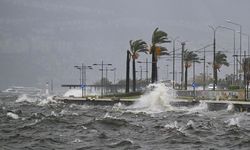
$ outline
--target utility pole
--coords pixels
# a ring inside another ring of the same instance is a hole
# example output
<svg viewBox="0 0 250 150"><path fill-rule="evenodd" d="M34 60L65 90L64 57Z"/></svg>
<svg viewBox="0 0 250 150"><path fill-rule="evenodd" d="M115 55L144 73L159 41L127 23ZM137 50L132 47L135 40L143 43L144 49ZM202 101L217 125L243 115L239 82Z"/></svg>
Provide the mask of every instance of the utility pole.
<svg viewBox="0 0 250 150"><path fill-rule="evenodd" d="M101 76L101 94L102 98L103 96L104 90L103 92L104 88L103 90L104 86L103 88L104 84L103 79L103 74L104 68L102 67L106 66L110 66L113 64L104 64L102 60L101 64L92 64L95 66L99 65L100 67L101 65L101 73L102 71Z"/></svg>
<svg viewBox="0 0 250 150"><path fill-rule="evenodd" d="M182 56L181 61L181 89L183 89L183 79L184 65L183 63L184 59L184 52L185 46L185 42L183 42L181 43L182 47L182 51L181 56Z"/></svg>
<svg viewBox="0 0 250 150"><path fill-rule="evenodd" d="M175 72L174 74L175 70L175 50L176 52L175 45L175 41L180 37L175 37L177 38L173 39L173 89L175 89Z"/></svg>

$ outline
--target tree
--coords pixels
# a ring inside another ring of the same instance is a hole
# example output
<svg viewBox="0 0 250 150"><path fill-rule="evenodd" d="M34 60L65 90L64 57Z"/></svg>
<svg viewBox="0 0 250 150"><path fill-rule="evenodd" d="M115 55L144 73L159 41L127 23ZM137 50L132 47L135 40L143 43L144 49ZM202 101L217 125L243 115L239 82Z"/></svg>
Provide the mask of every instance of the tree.
<svg viewBox="0 0 250 150"><path fill-rule="evenodd" d="M214 63L215 71L215 78L214 76L215 83L217 86L218 78L218 71L220 71L220 67L221 69L222 65L229 66L229 63L227 61L227 56L220 51L218 51L215 55L215 65Z"/></svg>
<svg viewBox="0 0 250 150"><path fill-rule="evenodd" d="M160 46L160 45L164 43L168 43L170 42L167 37L169 35L165 32L160 30L159 31L158 28L156 28L153 33L152 36L151 46L149 48L150 54L152 54L152 69L151 82L153 83L157 81L158 80L157 65L157 57L163 55L167 55L167 48Z"/></svg>
<svg viewBox="0 0 250 150"><path fill-rule="evenodd" d="M125 92L128 93L129 93L129 87L130 83L129 85L130 76L129 78L130 72L130 52L131 51L127 50L127 54L126 65L126 87Z"/></svg>
<svg viewBox="0 0 250 150"><path fill-rule="evenodd" d="M137 91L136 90L136 71L135 60L139 57L139 53L142 52L146 53L148 51L147 49L147 45L145 41L144 43L144 41L140 39L135 41L130 40L130 54L132 58L132 65L133 71L132 69L133 77L133 92Z"/></svg>
<svg viewBox="0 0 250 150"><path fill-rule="evenodd" d="M185 83L184 87L186 91L187 89L187 84L188 72L188 68L191 67L192 63L196 63L194 62L200 63L199 60L198 55L196 54L192 51L185 50L184 53L183 58L184 56L183 60L185 65Z"/></svg>

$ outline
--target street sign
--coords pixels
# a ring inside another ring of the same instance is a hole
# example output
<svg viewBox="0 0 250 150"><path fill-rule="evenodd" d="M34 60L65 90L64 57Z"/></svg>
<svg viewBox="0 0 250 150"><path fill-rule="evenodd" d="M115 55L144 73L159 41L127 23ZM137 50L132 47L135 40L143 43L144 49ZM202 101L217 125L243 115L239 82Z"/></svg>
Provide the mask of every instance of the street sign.
<svg viewBox="0 0 250 150"><path fill-rule="evenodd" d="M82 83L81 88L85 88L86 86L87 85L83 84Z"/></svg>
<svg viewBox="0 0 250 150"><path fill-rule="evenodd" d="M196 86L195 82L193 82L192 85L193 88L197 87Z"/></svg>

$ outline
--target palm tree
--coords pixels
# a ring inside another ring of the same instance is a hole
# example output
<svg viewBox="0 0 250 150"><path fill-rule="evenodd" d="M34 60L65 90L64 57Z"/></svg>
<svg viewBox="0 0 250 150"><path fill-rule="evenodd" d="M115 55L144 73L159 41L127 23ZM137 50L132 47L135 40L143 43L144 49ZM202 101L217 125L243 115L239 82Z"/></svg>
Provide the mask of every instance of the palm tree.
<svg viewBox="0 0 250 150"><path fill-rule="evenodd" d="M215 55L215 66L214 64L215 70L215 78L214 76L215 83L217 86L218 75L218 71L220 71L220 67L221 69L222 65L229 66L229 63L227 61L227 56L220 51L218 51Z"/></svg>
<svg viewBox="0 0 250 150"><path fill-rule="evenodd" d="M129 93L129 82L130 78L129 80L130 76L129 78L130 72L130 52L128 49L127 51L126 66L126 87L125 92L128 93Z"/></svg>
<svg viewBox="0 0 250 150"><path fill-rule="evenodd" d="M184 86L186 91L187 89L187 84L188 72L188 68L191 67L192 63L196 63L194 62L200 63L199 60L198 55L192 51L185 50L184 52L183 59L185 66L185 84Z"/></svg>
<svg viewBox="0 0 250 150"><path fill-rule="evenodd" d="M157 77L158 77L157 70L157 57L161 55L166 55L167 53L168 55L167 50L165 47L161 46L160 45L164 43L168 43L170 42L167 37L169 35L165 32L160 30L157 29L159 28L156 28L153 33L152 36L151 46L149 48L150 54L152 54L152 72L151 79L152 83L156 82L158 80Z"/></svg>
<svg viewBox="0 0 250 150"><path fill-rule="evenodd" d="M140 39L135 41L130 40L130 54L132 58L133 62L132 60L133 76L133 92L137 91L136 90L136 73L135 60L139 57L139 53L141 52L145 52L145 54L148 50L147 49L147 45L145 41L144 43L144 41Z"/></svg>

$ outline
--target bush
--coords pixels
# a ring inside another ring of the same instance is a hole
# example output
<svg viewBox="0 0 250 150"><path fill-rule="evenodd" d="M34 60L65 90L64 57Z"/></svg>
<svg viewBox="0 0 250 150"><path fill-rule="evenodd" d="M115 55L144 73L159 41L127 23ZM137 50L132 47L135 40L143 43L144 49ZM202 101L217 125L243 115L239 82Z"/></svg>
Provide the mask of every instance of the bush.
<svg viewBox="0 0 250 150"><path fill-rule="evenodd" d="M227 88L230 90L237 90L241 88L237 85L231 85Z"/></svg>
<svg viewBox="0 0 250 150"><path fill-rule="evenodd" d="M120 98L125 97L139 96L143 93L141 92L132 92L128 93L121 93L109 95L106 96L109 97L122 97Z"/></svg>

